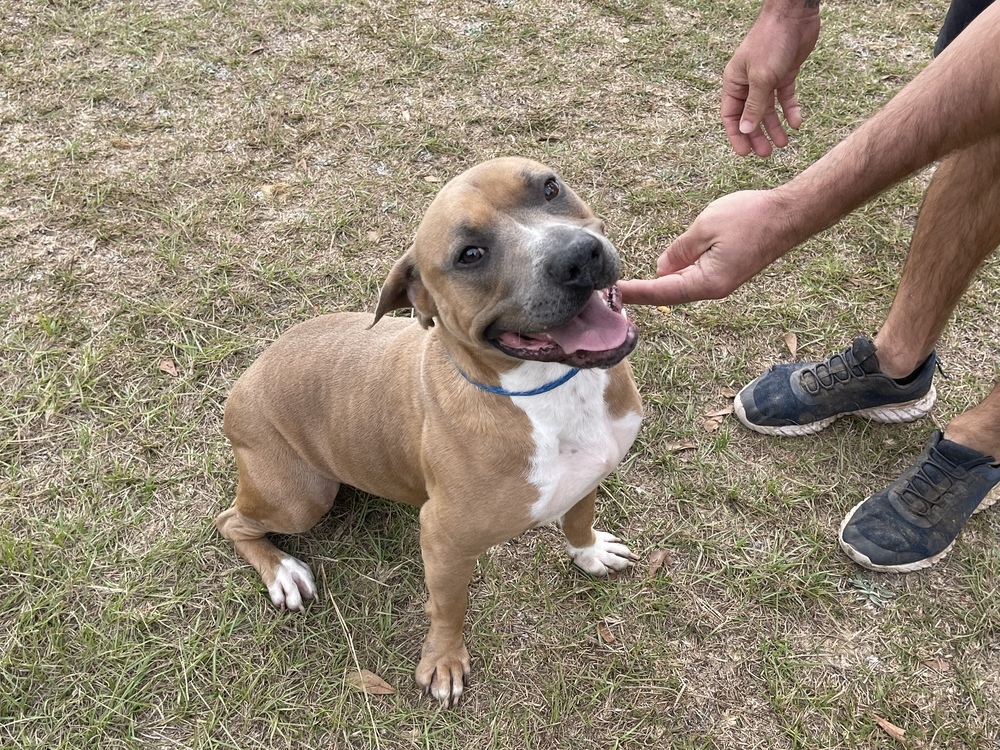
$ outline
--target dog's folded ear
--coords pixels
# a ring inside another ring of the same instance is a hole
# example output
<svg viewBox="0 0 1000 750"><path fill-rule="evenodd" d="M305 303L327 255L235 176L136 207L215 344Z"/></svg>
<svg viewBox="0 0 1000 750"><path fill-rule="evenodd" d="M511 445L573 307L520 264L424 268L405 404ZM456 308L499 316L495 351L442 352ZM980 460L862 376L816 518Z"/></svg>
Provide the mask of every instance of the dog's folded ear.
<svg viewBox="0 0 1000 750"><path fill-rule="evenodd" d="M373 321L369 328L375 325L385 314L394 310L410 307L414 309L419 322L425 328L433 327L433 318L437 313L433 300L420 278L413 255L412 245L395 264L391 270L381 290Z"/></svg>

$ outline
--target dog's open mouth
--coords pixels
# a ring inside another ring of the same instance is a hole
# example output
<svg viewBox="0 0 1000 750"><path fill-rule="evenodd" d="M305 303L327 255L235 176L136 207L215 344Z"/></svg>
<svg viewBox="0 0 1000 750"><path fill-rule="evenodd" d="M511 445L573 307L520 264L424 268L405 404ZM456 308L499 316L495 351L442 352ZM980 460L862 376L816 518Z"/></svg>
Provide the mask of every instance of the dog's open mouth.
<svg viewBox="0 0 1000 750"><path fill-rule="evenodd" d="M549 331L529 334L506 330L491 339L491 343L506 354L520 359L562 363L576 367L610 367L618 363L633 350L638 340L637 328L627 319L617 285L603 290L595 291L580 312L565 324Z"/></svg>

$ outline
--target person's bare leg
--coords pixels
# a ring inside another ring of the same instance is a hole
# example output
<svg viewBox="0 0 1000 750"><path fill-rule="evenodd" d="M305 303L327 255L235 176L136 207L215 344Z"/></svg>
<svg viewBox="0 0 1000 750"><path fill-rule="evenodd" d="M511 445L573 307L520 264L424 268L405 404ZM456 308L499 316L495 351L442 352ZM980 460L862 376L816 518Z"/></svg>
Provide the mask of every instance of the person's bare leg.
<svg viewBox="0 0 1000 750"><path fill-rule="evenodd" d="M953 419L945 429L944 438L974 449L984 454L1000 459L1000 384L997 384L981 403Z"/></svg>
<svg viewBox="0 0 1000 750"><path fill-rule="evenodd" d="M930 354L960 298L983 261L1000 243L1000 134L952 154L941 163L931 181L921 207L896 295L887 318L875 339L880 369L889 377L902 378L913 372Z"/></svg>
<svg viewBox="0 0 1000 750"><path fill-rule="evenodd" d="M881 370L891 377L905 377L924 361L934 347L959 300L984 259L1000 244L1000 136L994 136L953 154L944 160L933 177L921 207L897 293L887 318L875 340ZM1000 456L1000 389L999 385L977 406L954 419L944 432L946 438L991 455Z"/></svg>

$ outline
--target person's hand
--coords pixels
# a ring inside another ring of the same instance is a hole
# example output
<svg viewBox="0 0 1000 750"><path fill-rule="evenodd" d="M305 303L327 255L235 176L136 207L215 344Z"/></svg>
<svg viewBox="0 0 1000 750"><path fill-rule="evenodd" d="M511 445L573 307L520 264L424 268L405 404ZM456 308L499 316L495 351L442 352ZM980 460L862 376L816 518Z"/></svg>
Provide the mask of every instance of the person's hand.
<svg viewBox="0 0 1000 750"><path fill-rule="evenodd" d="M773 191L742 191L725 196L708 205L695 220L689 229L676 239L660 256L657 266L657 280L623 280L618 282L624 303L666 305L725 297L795 245L797 238L791 230L788 211Z"/></svg>
<svg viewBox="0 0 1000 750"><path fill-rule="evenodd" d="M785 147L789 141L775 104L776 100L787 125L795 130L801 126L802 118L795 91L795 80L801 66L813 49L818 38L821 23L817 2L815 8L803 4L777 12L766 6L724 70L721 109L722 121L732 148L742 157L752 152L763 157L772 153L772 146Z"/></svg>

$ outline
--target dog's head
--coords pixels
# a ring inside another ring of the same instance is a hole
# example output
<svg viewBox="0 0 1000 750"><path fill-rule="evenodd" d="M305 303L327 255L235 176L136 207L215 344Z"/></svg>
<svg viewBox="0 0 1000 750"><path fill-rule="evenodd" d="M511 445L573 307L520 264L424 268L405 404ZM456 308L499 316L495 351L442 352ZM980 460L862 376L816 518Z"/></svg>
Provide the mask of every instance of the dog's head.
<svg viewBox="0 0 1000 750"><path fill-rule="evenodd" d="M424 327L437 324L468 347L490 347L516 359L563 363L578 367L611 367L633 350L639 338L635 326L625 317L615 283L620 275L620 260L613 244L603 235L603 223L551 168L526 159L500 158L477 165L447 183L429 207L417 231L414 243L394 266L382 289L374 322L391 310L411 306Z"/></svg>

